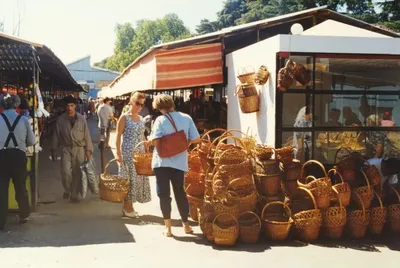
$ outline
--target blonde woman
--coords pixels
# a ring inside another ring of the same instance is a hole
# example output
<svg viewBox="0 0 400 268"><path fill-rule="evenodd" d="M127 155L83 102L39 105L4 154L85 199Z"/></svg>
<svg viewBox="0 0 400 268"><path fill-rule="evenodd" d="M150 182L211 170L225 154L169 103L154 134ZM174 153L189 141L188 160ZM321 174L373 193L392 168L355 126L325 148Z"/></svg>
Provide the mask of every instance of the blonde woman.
<svg viewBox="0 0 400 268"><path fill-rule="evenodd" d="M184 173L188 171L188 156L187 151L178 154L167 158L163 158L158 155L157 148L155 148L153 154L152 166L156 176L157 190L157 194L160 200L160 205L164 220L165 226L165 230L164 235L168 237L172 237L171 224L171 208L170 183L173 189L176 202L181 218L185 233L192 233L193 231L188 222L189 206L184 187ZM163 94L156 96L153 102L153 108L160 111L161 115L155 120L150 137L153 144L157 146L160 138L171 134L176 131L167 116L173 121L179 131L183 130L189 142L199 139L199 134L191 117L186 114L174 111L175 105L171 96Z"/></svg>
<svg viewBox="0 0 400 268"><path fill-rule="evenodd" d="M144 141L145 123L144 119L139 114L144 105L145 100L145 96L143 93L135 92L130 99L128 112L122 114L117 124L117 138L116 142L117 154L117 161L120 163L119 174L125 177L129 177L130 183L130 189L124 203L122 210L123 216L131 218L137 218L138 214L133 207L133 203L137 202L142 203L146 203L151 201L151 197L150 186L148 177L137 175L133 161L133 154L134 150L144 151L144 143L136 148L135 148L140 142ZM122 145L121 142L121 136L122 138Z"/></svg>

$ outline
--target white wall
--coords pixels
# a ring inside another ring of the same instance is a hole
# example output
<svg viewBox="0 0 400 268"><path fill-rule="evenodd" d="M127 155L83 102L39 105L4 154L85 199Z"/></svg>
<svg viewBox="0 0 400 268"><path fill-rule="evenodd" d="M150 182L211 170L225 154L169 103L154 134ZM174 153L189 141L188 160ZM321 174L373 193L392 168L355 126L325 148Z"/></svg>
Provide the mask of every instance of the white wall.
<svg viewBox="0 0 400 268"><path fill-rule="evenodd" d="M228 97L228 129L238 129L246 133L249 127L249 133L257 137L257 142L274 146L275 144L275 102L276 58L276 52L279 51L279 37L273 37L232 53L226 56L226 64L228 68L228 83L227 87ZM260 109L258 113L244 114L240 111L238 99L234 94L237 85L241 85L237 77L237 73L241 67L252 66L256 72L261 65L265 65L271 73L268 82L262 86L257 85L260 95Z"/></svg>

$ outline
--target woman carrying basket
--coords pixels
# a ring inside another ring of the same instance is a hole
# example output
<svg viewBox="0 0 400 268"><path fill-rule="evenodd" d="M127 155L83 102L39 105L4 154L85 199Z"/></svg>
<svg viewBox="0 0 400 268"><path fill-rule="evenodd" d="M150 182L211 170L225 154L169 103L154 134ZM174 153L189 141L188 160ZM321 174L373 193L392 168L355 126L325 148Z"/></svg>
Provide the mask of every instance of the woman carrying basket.
<svg viewBox="0 0 400 268"><path fill-rule="evenodd" d="M175 198L182 221L185 233L192 233L193 231L188 222L189 206L184 187L184 173L188 171L188 155L187 151L188 141L194 141L199 139L199 134L191 117L187 115L174 110L175 106L173 99L168 95L162 94L156 96L153 102L153 108L160 111L162 115L155 120L150 137L155 148L153 153L152 166L156 175L157 187L157 193L160 199L160 205L164 220L165 226L164 236L172 237L171 226L171 207L170 184L171 182Z"/></svg>
<svg viewBox="0 0 400 268"><path fill-rule="evenodd" d="M117 138L116 142L117 154L117 160L119 163L119 175L130 179L130 189L125 200L122 210L123 217L138 218L138 213L134 210L133 203L137 202L142 203L146 203L151 201L151 197L150 186L148 177L137 175L133 160L133 154L134 150L144 151L144 144L137 146L140 143L145 140L144 134L145 130L145 121L139 114L144 105L145 97L143 93L135 92L131 97L129 104L129 111L121 116L117 124ZM121 136L123 136L122 145L121 142Z"/></svg>

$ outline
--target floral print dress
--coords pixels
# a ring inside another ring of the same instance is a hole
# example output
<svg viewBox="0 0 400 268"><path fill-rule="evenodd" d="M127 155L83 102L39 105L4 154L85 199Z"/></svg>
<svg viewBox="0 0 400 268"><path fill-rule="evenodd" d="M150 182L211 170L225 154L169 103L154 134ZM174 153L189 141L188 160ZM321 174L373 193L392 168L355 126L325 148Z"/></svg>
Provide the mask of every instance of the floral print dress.
<svg viewBox="0 0 400 268"><path fill-rule="evenodd" d="M130 181L130 190L127 195L126 200L132 200L133 203L146 203L151 201L151 196L150 185L148 177L139 175L137 173L133 161L133 154L134 150L144 151L144 143L136 148L135 148L137 144L143 141L145 129L144 121L142 117L140 117L140 122L135 122L131 117L129 114L123 116L126 116L125 127L123 134L122 149L123 164L120 165L119 170L119 175L125 177L129 177Z"/></svg>

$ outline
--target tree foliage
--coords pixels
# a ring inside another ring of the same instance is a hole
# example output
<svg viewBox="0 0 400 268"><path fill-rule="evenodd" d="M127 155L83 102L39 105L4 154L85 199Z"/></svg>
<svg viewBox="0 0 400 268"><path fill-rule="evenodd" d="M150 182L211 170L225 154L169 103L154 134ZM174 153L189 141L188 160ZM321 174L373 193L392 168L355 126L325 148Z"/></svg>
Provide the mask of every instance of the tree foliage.
<svg viewBox="0 0 400 268"><path fill-rule="evenodd" d="M190 30L186 27L181 19L175 14L169 14L162 18L154 20L141 20L137 22L136 27L129 23L122 24L118 24L115 29L116 35L116 41L114 49L114 53L111 57L107 58L100 62L95 64L96 66L114 70L120 71L127 67L132 62L152 46L181 39L186 38L191 36Z"/></svg>

